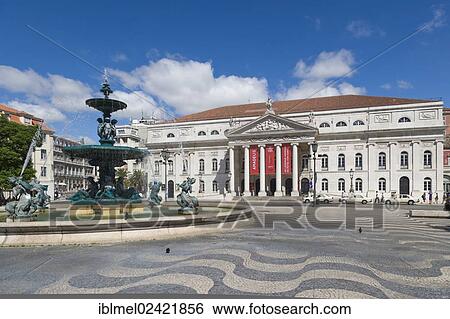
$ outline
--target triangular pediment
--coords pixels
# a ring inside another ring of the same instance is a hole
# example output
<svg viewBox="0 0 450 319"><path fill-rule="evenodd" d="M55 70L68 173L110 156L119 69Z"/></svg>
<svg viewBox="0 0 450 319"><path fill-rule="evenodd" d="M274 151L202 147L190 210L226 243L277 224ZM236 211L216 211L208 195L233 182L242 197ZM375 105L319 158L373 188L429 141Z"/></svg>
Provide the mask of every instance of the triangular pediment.
<svg viewBox="0 0 450 319"><path fill-rule="evenodd" d="M266 113L266 114L242 126L229 131L225 134L228 138L260 135L268 136L275 135L297 134L307 136L312 136L316 134L317 130L313 127L276 115L277 114Z"/></svg>

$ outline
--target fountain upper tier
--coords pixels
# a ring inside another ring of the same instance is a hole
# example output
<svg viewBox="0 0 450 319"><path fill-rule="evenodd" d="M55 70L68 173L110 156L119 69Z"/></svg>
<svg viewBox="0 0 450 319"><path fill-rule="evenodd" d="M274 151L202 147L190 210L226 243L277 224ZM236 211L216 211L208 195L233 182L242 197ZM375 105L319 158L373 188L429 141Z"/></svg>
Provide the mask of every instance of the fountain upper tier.
<svg viewBox="0 0 450 319"><path fill-rule="evenodd" d="M92 98L87 100L86 99L86 104L90 107L94 108L98 110L103 113L105 117L110 117L111 113L122 110L127 108L127 104L121 101L107 98Z"/></svg>

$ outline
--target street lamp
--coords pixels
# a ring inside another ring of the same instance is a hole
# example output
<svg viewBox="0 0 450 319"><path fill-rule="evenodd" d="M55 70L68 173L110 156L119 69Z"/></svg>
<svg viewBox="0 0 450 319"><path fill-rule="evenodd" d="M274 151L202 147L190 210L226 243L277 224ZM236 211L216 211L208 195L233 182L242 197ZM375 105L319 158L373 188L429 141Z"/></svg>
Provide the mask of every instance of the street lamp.
<svg viewBox="0 0 450 319"><path fill-rule="evenodd" d="M316 165L316 154L318 149L318 145L317 142L314 141L311 145L313 154L313 194L313 199L314 207L316 204L316 182L317 178Z"/></svg>
<svg viewBox="0 0 450 319"><path fill-rule="evenodd" d="M165 186L165 201L169 200L168 199L168 172L167 170L168 160L170 156L168 149L163 149L160 154L160 155L163 160L161 161L164 165L165 166L164 168Z"/></svg>
<svg viewBox="0 0 450 319"><path fill-rule="evenodd" d="M350 169L349 173L350 175L350 182L349 197L353 197L354 194L353 183L354 172L353 169Z"/></svg>

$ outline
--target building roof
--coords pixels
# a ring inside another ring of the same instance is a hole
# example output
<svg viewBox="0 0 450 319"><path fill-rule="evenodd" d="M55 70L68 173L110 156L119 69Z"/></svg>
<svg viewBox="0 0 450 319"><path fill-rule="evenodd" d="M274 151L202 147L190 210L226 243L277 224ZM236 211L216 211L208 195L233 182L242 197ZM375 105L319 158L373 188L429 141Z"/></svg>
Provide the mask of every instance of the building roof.
<svg viewBox="0 0 450 319"><path fill-rule="evenodd" d="M54 131L51 128L47 126L43 119L37 117L29 113L19 110L16 109L0 103L0 113L5 113L9 116L10 120L16 123L21 124L25 124L20 119L21 117L28 118L31 120L31 124L34 125L40 125L43 131L52 132Z"/></svg>
<svg viewBox="0 0 450 319"><path fill-rule="evenodd" d="M437 102L439 100L431 100L402 98L356 95L343 95L339 96L321 97L314 98L283 101L277 101L273 102L273 109L278 114L282 114L325 111L348 109L365 107L386 106L407 104L433 102ZM180 117L175 121L184 122L241 117L261 116L266 110L265 102L261 103L256 103L236 105L226 106L215 108L201 112Z"/></svg>

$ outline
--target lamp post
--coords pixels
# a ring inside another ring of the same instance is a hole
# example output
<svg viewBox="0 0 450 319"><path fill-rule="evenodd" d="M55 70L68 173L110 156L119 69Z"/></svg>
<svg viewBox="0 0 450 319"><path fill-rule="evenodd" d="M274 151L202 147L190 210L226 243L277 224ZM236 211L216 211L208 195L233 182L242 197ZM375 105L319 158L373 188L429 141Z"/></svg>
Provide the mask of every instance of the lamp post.
<svg viewBox="0 0 450 319"><path fill-rule="evenodd" d="M316 182L317 178L316 165L316 154L318 149L318 145L317 142L314 141L311 145L313 154L313 194L313 204L315 207L316 203Z"/></svg>
<svg viewBox="0 0 450 319"><path fill-rule="evenodd" d="M165 185L165 201L169 200L168 199L168 172L167 170L168 160L170 156L168 149L167 150L166 148L161 151L160 155L163 160L161 161L164 165L164 169Z"/></svg>
<svg viewBox="0 0 450 319"><path fill-rule="evenodd" d="M354 173L353 169L350 169L349 173L350 175L350 185L349 194L349 198L353 198L354 197L353 194L354 196L353 181Z"/></svg>

